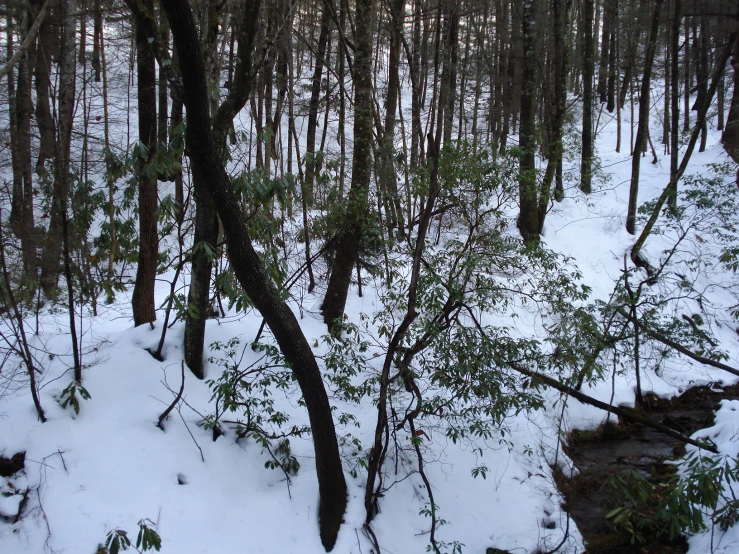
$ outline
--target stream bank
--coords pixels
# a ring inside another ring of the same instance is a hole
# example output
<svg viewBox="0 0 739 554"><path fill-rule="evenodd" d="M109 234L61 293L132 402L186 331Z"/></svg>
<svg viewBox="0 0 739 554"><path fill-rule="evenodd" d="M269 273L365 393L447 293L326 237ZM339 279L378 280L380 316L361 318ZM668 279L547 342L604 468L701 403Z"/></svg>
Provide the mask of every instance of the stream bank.
<svg viewBox="0 0 739 554"><path fill-rule="evenodd" d="M605 516L613 506L610 502L611 492L604 486L609 477L634 470L652 483L675 472L673 461L685 455L685 446L681 441L640 424L619 421L618 424L609 423L593 431L573 431L568 436L564 449L580 473L570 478L556 468L555 475L558 487L566 501L566 509L576 523L585 542L587 554L675 554L687 552L687 543L682 536L676 542L648 536L643 544L633 545L629 534L612 530ZM701 386L690 389L678 397L668 400L649 395L645 397L645 411L651 418L688 436L699 430L713 425L714 414L723 399L739 399L739 384L725 387L715 383L713 387Z"/></svg>

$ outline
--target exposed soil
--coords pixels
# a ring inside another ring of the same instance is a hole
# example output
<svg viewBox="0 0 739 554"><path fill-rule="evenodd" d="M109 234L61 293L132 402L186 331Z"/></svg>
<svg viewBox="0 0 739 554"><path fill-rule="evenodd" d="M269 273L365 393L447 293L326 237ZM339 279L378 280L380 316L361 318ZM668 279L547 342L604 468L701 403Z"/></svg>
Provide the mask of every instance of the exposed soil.
<svg viewBox="0 0 739 554"><path fill-rule="evenodd" d="M687 552L685 540L674 542L652 540L643 545L632 546L629 535L613 533L605 517L609 509L609 493L603 485L610 476L627 471L637 471L650 480L666 473L674 472L674 467L664 462L681 457L685 451L684 443L642 425L621 422L604 426L593 432L573 431L568 438L565 450L580 471L579 475L571 479L559 472L556 476L559 489L565 497L569 514L574 519L585 541L587 554L670 554ZM653 419L688 436L700 429L712 426L715 413L721 399L739 399L739 385L722 388L717 385L712 388L703 386L694 388L671 400L663 400L652 396L645 398L646 410Z"/></svg>

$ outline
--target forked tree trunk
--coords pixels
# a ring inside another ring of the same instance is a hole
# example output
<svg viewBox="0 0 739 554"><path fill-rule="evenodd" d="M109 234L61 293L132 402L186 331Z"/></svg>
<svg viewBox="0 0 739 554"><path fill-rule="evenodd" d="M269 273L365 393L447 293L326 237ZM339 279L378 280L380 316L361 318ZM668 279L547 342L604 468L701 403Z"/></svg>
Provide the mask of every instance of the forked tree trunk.
<svg viewBox="0 0 739 554"><path fill-rule="evenodd" d="M329 552L335 544L347 501L347 491L329 402L314 355L293 313L282 299L275 284L268 276L252 244L235 196L215 143L208 111L208 99L202 54L189 3L178 0L161 0L167 13L181 64L185 104L188 115L187 141L196 187L206 187L213 198L225 231L231 264L240 283L271 329L300 386L310 419L315 452L320 495L319 518L321 540Z"/></svg>

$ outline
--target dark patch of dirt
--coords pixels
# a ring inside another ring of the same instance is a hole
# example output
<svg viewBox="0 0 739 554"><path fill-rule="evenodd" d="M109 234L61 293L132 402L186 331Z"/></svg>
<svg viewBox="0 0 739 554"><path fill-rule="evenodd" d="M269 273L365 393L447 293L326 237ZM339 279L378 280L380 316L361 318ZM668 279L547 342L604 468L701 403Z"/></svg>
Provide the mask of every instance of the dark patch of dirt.
<svg viewBox="0 0 739 554"><path fill-rule="evenodd" d="M627 471L637 471L650 481L675 469L665 462L681 457L685 452L684 443L642 425L620 421L618 425L608 424L592 432L573 431L568 438L565 450L580 471L579 475L571 479L555 469L557 483L566 500L566 509L575 521L585 541L587 554L670 554L687 552L687 546L684 540L671 543L665 540L635 546L630 543L630 537L612 532L605 517L609 508L609 493L603 485L610 476ZM666 400L651 396L645 396L645 411L655 420L688 436L700 429L712 426L714 419L714 413L722 399L739 399L739 384L721 389L718 385L711 388L703 386L694 388L671 400Z"/></svg>
<svg viewBox="0 0 739 554"><path fill-rule="evenodd" d="M25 452L20 452L7 459L6 457L0 456L0 476L5 477L10 477L25 467Z"/></svg>

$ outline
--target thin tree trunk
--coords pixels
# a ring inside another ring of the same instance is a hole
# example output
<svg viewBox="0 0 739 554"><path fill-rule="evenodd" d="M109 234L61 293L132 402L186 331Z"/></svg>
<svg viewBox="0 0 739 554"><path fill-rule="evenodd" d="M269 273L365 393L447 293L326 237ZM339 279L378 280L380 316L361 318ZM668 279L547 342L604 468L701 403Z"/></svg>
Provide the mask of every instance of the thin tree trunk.
<svg viewBox="0 0 739 554"><path fill-rule="evenodd" d="M668 205L672 207L676 206L677 198L677 181L676 177L678 169L679 141L679 125L680 121L679 102L680 98L679 63L680 24L681 18L682 0L673 0L673 4L670 41L671 57L670 61L671 83L671 117L672 119L670 129L670 153L671 157L670 172L671 195L668 199Z"/></svg>
<svg viewBox="0 0 739 554"><path fill-rule="evenodd" d="M76 16L73 12L72 0L66 0L62 5L62 36L59 69L59 88L58 135L56 139L54 181L52 195L50 220L47 240L41 259L40 285L47 296L52 295L57 286L63 245L63 210L67 209L63 202L67 195L65 188L68 184L69 164L75 97L76 80L75 75L76 62L75 49Z"/></svg>
<svg viewBox="0 0 739 554"><path fill-rule="evenodd" d="M391 235L394 228L402 233L404 228L403 215L398 194L397 183L397 178L394 166L394 147L396 116L399 87L399 69L400 59L402 24L405 7L405 0L392 0L390 4L391 16L391 36L389 56L389 62L384 126L379 153L378 168L378 178L387 220L388 230Z"/></svg>
<svg viewBox="0 0 739 554"><path fill-rule="evenodd" d="M650 34L645 57L644 73L642 79L639 103L639 120L632 158L632 171L626 225L627 232L633 235L635 231L636 214L637 208L641 158L643 149L646 144L648 133L650 98L650 89L652 68L655 55L663 0L656 0L654 9Z"/></svg>
<svg viewBox="0 0 739 554"><path fill-rule="evenodd" d="M584 0L582 19L584 23L584 28L582 32L582 55L583 65L582 69L583 81L583 110L582 133L582 146L580 180L580 189L588 195L592 189L593 132L593 75L594 67L593 12L594 4L593 0Z"/></svg>

